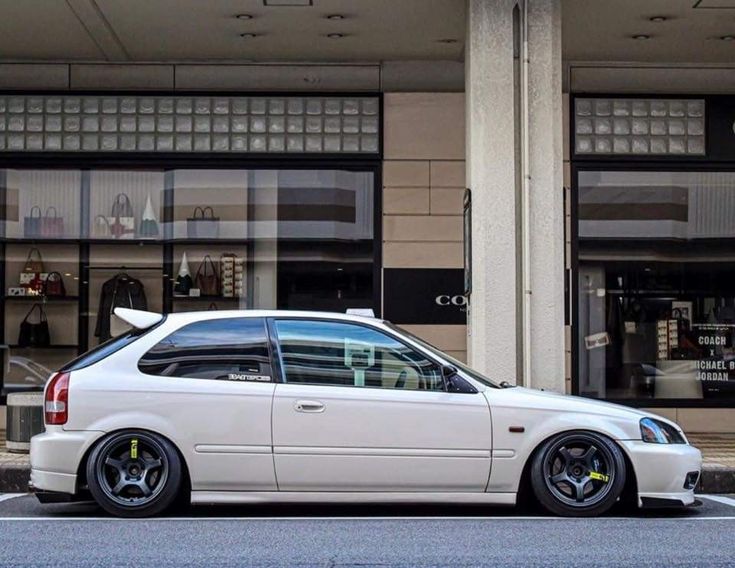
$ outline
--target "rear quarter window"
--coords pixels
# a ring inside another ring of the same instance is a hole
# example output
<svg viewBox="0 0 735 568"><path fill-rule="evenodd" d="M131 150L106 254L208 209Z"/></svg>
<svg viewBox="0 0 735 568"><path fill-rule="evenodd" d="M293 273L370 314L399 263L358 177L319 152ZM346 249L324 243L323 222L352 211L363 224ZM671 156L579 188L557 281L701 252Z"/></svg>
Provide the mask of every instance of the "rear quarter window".
<svg viewBox="0 0 735 568"><path fill-rule="evenodd" d="M165 338L148 351L139 361L138 367L141 372L151 375L200 379L268 382L272 381L272 375L265 320L261 318L222 318L202 321L186 325Z"/></svg>

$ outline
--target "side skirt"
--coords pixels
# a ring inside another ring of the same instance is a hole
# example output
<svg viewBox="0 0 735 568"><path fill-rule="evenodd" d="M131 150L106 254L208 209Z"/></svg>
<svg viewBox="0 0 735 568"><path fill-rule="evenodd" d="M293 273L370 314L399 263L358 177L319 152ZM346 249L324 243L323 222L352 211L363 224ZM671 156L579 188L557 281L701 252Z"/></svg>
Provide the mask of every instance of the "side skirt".
<svg viewBox="0 0 735 568"><path fill-rule="evenodd" d="M405 492L242 492L220 491L192 491L191 496L191 504L230 504L291 503L420 503L505 505L512 506L516 504L516 493L463 493L457 492L435 493Z"/></svg>

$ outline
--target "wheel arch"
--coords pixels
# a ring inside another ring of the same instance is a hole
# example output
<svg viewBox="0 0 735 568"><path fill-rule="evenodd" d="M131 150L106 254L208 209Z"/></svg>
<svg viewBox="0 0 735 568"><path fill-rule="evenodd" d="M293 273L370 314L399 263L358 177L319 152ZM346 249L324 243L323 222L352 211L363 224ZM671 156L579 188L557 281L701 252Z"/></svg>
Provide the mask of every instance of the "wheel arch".
<svg viewBox="0 0 735 568"><path fill-rule="evenodd" d="M113 435L126 432L143 432L161 437L171 444L177 453L182 465L182 484L181 491L182 495L186 495L191 492L191 479L189 467L186 459L183 453L177 444L170 437L149 428L131 427L124 427L102 433L90 443L78 465L77 474L77 493L86 488L87 482L87 474L86 476L87 465L91 454L98 445L104 440Z"/></svg>
<svg viewBox="0 0 735 568"><path fill-rule="evenodd" d="M522 470L518 488L517 499L519 503L529 503L533 494L531 483L531 467L534 459L543 446L550 440L563 434L580 433L590 433L605 437L621 451L626 465L626 480L620 501L628 501L637 505L638 495L638 489L637 474L632 460L625 446L621 444L608 432L591 428L571 428L549 434L536 444L528 454Z"/></svg>

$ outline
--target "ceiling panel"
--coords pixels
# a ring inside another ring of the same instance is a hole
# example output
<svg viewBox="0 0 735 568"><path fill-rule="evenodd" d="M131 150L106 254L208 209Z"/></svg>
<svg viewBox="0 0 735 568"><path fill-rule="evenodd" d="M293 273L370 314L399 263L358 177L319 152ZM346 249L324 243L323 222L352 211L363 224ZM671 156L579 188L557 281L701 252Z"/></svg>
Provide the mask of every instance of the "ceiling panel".
<svg viewBox="0 0 735 568"><path fill-rule="evenodd" d="M464 0L315 0L311 7L265 7L262 0L207 0L95 0L133 60L171 60L344 61L377 61L385 59L460 59L462 55L465 13ZM254 17L250 20L238 20L232 16L246 12ZM325 17L330 14L345 15L343 20L330 20ZM256 33L258 37L244 39L239 33ZM326 37L331 33L345 34L344 38L334 39ZM440 43L447 39L455 39L457 43Z"/></svg>
<svg viewBox="0 0 735 568"><path fill-rule="evenodd" d="M727 63L735 63L735 41L722 41L720 36L735 36L735 14L730 10L694 8L695 0L563 0L563 51L565 59L575 61L601 61ZM731 3L735 6L735 1L709 0L708 5ZM650 17L663 16L667 19L662 22L651 22ZM641 40L632 39L633 35L648 35L651 39Z"/></svg>
<svg viewBox="0 0 735 568"><path fill-rule="evenodd" d="M23 59L41 59L45 60L64 59L74 60L83 59L100 59L102 55L66 2L59 0L0 0L0 59L6 60Z"/></svg>

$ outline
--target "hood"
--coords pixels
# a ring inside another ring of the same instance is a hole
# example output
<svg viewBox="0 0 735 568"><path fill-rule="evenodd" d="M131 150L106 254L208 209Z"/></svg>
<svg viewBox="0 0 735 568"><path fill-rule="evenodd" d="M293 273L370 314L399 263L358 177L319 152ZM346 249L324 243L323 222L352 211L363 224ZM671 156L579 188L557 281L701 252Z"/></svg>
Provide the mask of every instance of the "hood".
<svg viewBox="0 0 735 568"><path fill-rule="evenodd" d="M550 391L544 391L520 387L503 389L499 392L509 393L512 398L522 406L527 406L539 409L556 410L566 412L579 412L633 420L637 422L644 417L653 417L673 425L680 429L678 425L668 419L649 412L625 406L583 397L561 394Z"/></svg>

